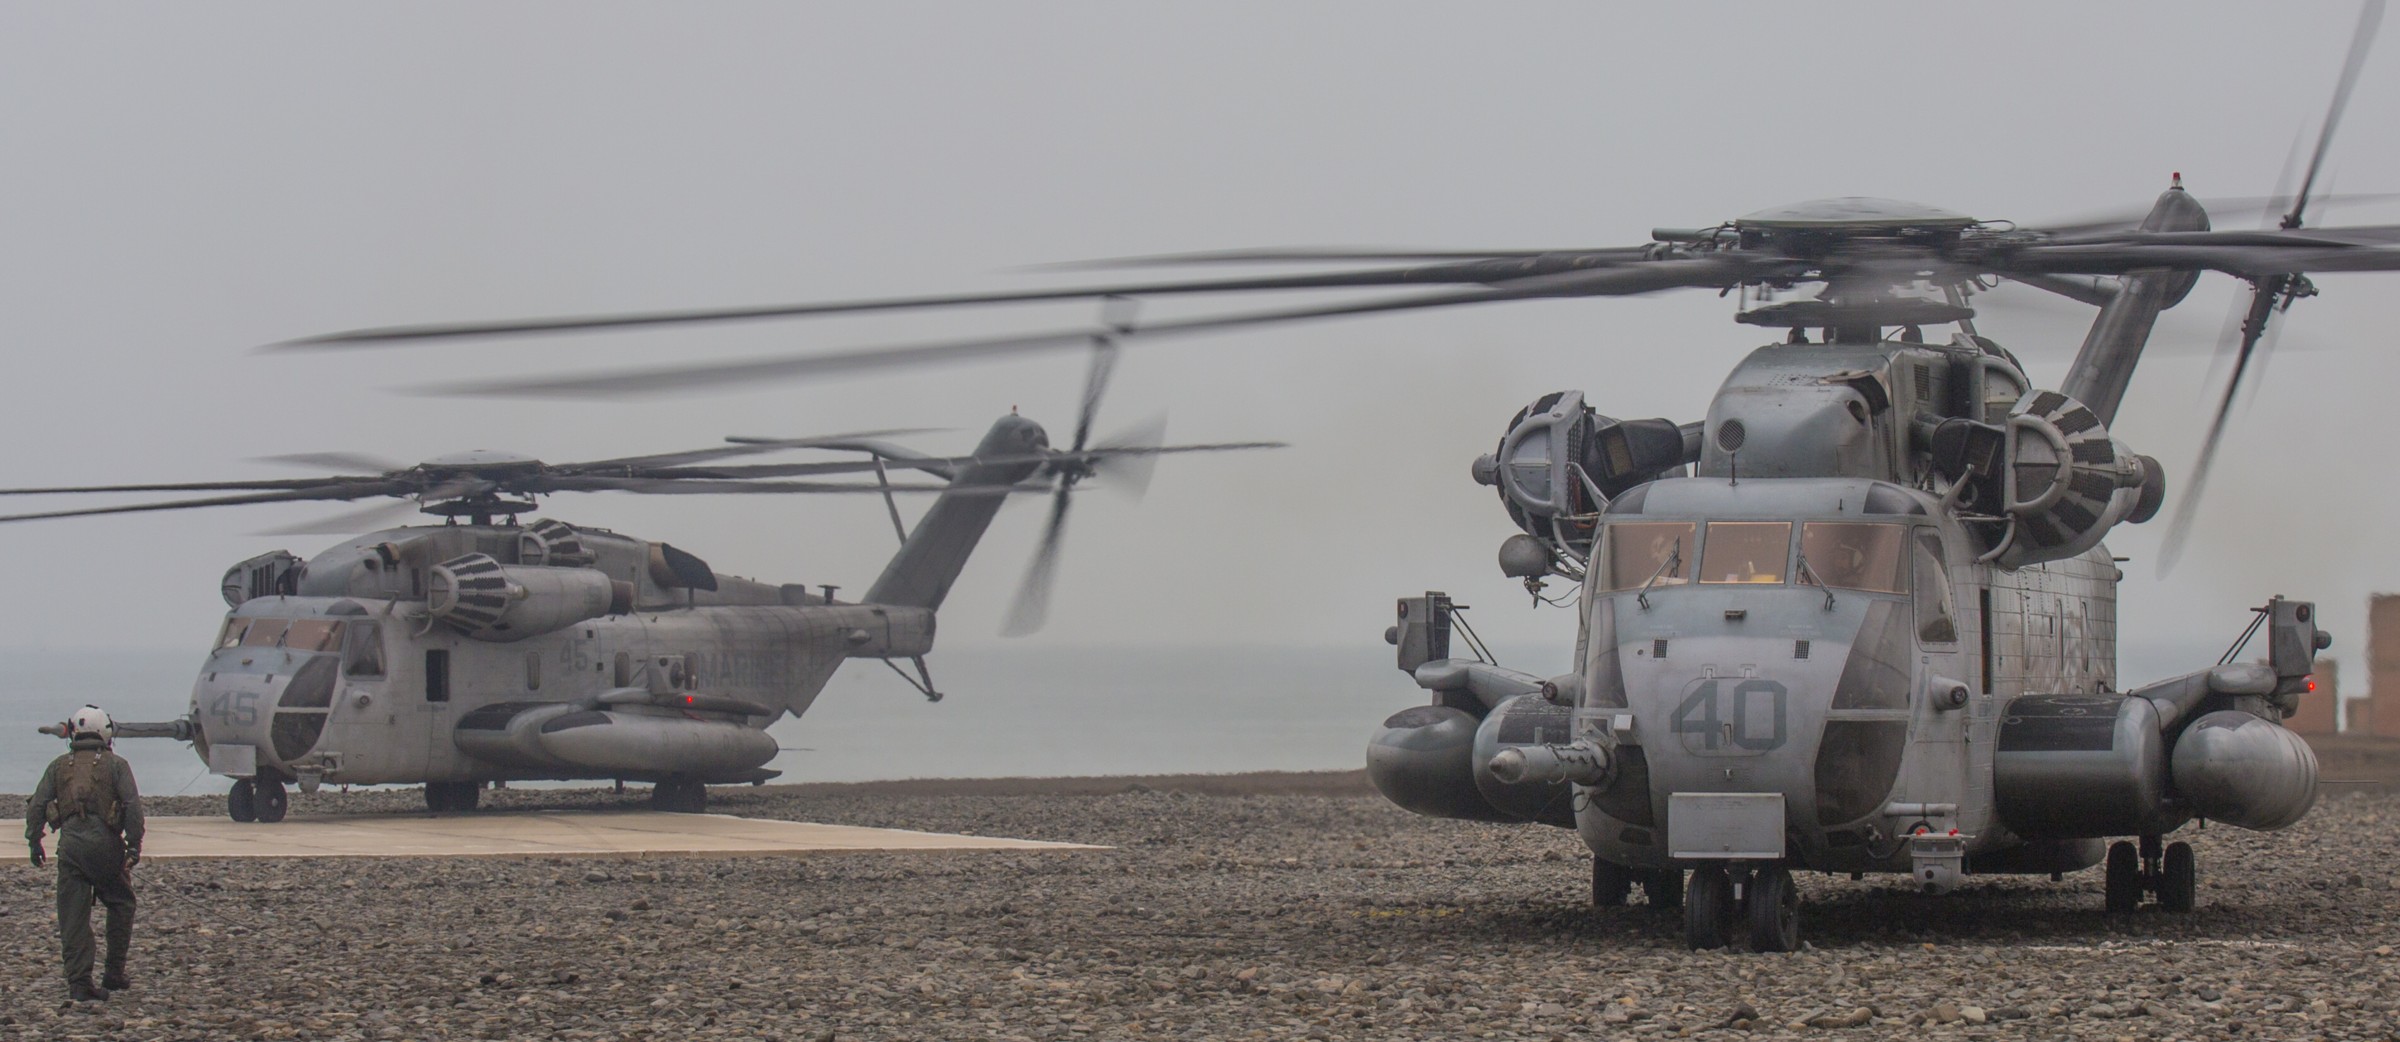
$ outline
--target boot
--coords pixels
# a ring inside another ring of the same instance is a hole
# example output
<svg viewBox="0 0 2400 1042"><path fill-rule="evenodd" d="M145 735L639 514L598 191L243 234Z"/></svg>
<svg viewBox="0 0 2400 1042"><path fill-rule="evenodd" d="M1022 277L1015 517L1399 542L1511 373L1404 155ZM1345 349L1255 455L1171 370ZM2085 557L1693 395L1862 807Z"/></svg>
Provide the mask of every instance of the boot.
<svg viewBox="0 0 2400 1042"><path fill-rule="evenodd" d="M130 981L123 967L119 966L106 969L101 981L101 988L108 992L123 991L130 988Z"/></svg>
<svg viewBox="0 0 2400 1042"><path fill-rule="evenodd" d="M104 1002L109 998L109 993L86 979L70 983L70 1000L76 1002Z"/></svg>

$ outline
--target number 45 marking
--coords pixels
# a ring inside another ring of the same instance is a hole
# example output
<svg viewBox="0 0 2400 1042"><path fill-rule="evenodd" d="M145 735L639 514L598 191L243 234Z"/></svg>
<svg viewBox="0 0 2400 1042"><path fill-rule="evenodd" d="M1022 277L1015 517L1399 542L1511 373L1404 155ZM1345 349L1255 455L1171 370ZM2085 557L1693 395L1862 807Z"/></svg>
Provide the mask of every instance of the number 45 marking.
<svg viewBox="0 0 2400 1042"><path fill-rule="evenodd" d="M1727 697L1724 680L1701 681L1680 704L1671 717L1671 730L1678 735L1696 736L1700 749L1714 751L1727 744L1748 752L1766 752L1780 747L1788 740L1787 689L1778 681L1753 678L1733 683ZM1764 734L1754 731L1753 706L1762 701L1766 704L1757 711L1772 721ZM1731 702L1729 709L1720 704L1729 696ZM1694 744L1694 738L1685 738L1687 747Z"/></svg>

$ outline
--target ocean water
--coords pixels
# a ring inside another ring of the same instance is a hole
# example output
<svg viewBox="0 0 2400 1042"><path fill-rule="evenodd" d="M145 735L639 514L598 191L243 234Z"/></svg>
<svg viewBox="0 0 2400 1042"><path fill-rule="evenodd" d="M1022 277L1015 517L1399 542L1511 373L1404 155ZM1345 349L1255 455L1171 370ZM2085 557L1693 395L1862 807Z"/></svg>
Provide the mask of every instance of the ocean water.
<svg viewBox="0 0 2400 1042"><path fill-rule="evenodd" d="M769 729L784 749L771 764L784 782L1352 769L1362 766L1366 739L1382 718L1427 698L1393 666L1392 648L1377 642L1332 649L975 647L938 651L929 659L944 702L929 703L877 661L854 661L840 669L805 718L786 718ZM182 714L202 656L198 651L86 652L0 651L0 673L11 680L0 695L0 792L28 793L65 743L35 731L89 701L121 719L163 720ZM222 793L230 782L207 773L189 745L165 740L127 739L119 743L146 794ZM1571 648L1514 653L1500 649L1503 663L1543 675L1564 671Z"/></svg>

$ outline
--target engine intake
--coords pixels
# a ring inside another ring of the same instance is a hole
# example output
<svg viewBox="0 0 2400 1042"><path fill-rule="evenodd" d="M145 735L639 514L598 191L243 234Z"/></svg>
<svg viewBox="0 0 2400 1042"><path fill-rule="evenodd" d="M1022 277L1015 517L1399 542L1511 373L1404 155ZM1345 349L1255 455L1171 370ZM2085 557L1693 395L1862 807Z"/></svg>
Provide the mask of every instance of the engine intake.
<svg viewBox="0 0 2400 1042"><path fill-rule="evenodd" d="M633 587L593 569L501 564L489 555L474 552L439 563L428 570L428 612L436 618L470 638L507 643L545 634L591 619L632 610Z"/></svg>

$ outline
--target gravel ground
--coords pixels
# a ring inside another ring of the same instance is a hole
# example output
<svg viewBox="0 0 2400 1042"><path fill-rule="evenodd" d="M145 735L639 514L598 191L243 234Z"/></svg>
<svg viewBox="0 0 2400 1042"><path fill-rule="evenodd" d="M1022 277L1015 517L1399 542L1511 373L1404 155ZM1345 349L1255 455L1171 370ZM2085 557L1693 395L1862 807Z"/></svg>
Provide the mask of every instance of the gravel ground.
<svg viewBox="0 0 2400 1042"><path fill-rule="evenodd" d="M48 871L8 870L0 903L0 1038L255 1039L620 1039L1869 1038L2390 1038L2400 1029L2400 876L2382 854L2400 841L2400 796L2380 791L2329 796L2301 826L2274 836L2216 827L2190 837L2201 854L2201 909L2104 918L2097 870L2066 879L1980 878L1951 898L1921 898L1885 881L1803 876L1805 952L1773 956L1684 950L1678 918L1637 906L1597 913L1587 908L1587 857L1567 831L1421 820L1360 792L1353 774L1226 785L1152 779L1059 786L957 784L716 790L711 808L746 815L1111 844L1110 852L863 853L748 859L174 861L143 866L133 990L98 1008L60 1002ZM396 791L298 799L295 815L341 810L417 811L415 793ZM496 806L640 804L602 789L488 793ZM154 813L215 813L212 800L156 800Z"/></svg>

